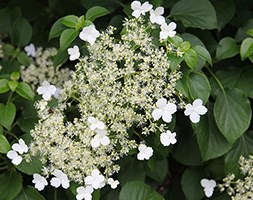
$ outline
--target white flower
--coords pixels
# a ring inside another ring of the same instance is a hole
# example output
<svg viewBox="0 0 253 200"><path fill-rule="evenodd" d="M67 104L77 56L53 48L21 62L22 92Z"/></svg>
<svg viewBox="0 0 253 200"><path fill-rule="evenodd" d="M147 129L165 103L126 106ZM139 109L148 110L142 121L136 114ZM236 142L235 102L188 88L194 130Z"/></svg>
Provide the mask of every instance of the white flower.
<svg viewBox="0 0 253 200"><path fill-rule="evenodd" d="M154 11L153 9L151 10L150 11L150 19L151 23L156 23L160 25L164 24L165 23L165 19L162 15L164 12L164 8L162 7L157 7Z"/></svg>
<svg viewBox="0 0 253 200"><path fill-rule="evenodd" d="M131 9L133 10L132 15L133 16L137 18L139 18L141 14L144 15L145 15L145 13L151 10L153 6L150 4L148 3L150 2L146 2L142 4L138 1L133 1L131 4Z"/></svg>
<svg viewBox="0 0 253 200"><path fill-rule="evenodd" d="M161 143L165 146L169 146L171 144L175 144L177 141L175 137L176 137L176 133L175 132L171 133L171 131L167 130L167 131L163 133L160 135L160 139Z"/></svg>
<svg viewBox="0 0 253 200"><path fill-rule="evenodd" d="M12 149L20 154L27 153L28 151L28 147L25 143L23 139L19 139L18 143L14 143L12 146Z"/></svg>
<svg viewBox="0 0 253 200"><path fill-rule="evenodd" d="M62 186L62 187L66 189L69 188L70 184L70 182L66 174L64 173L60 170L54 170L54 172L52 173L55 177L52 178L50 182L53 187L58 188L61 184Z"/></svg>
<svg viewBox="0 0 253 200"><path fill-rule="evenodd" d="M82 199L87 200L92 200L92 194L94 190L91 186L87 186L85 187L81 186L76 189L77 193L76 198L78 200L84 200Z"/></svg>
<svg viewBox="0 0 253 200"><path fill-rule="evenodd" d="M166 23L165 23L161 25L160 38L161 40L165 40L169 37L174 37L176 33L175 28L176 30L176 23L172 22L170 22L168 26Z"/></svg>
<svg viewBox="0 0 253 200"><path fill-rule="evenodd" d="M45 177L42 176L36 173L34 175L33 173L33 178L32 182L35 184L35 188L39 191L41 191L45 188L44 187L48 185L48 183Z"/></svg>
<svg viewBox="0 0 253 200"><path fill-rule="evenodd" d="M174 103L167 103L167 100L164 98L160 98L156 103L157 107L152 113L152 117L153 115L154 120L159 120L162 116L163 121L170 123L172 119L172 114L176 113L177 107Z"/></svg>
<svg viewBox="0 0 253 200"><path fill-rule="evenodd" d="M192 106L191 104L187 104L184 113L186 116L190 116L190 120L194 123L198 123L200 120L200 115L203 115L208 111L206 107L202 105L203 103L204 102L200 99L197 99L193 102Z"/></svg>
<svg viewBox="0 0 253 200"><path fill-rule="evenodd" d="M119 181L117 180L112 179L114 178L109 178L107 181L107 182L110 186L112 189L116 189L119 184Z"/></svg>
<svg viewBox="0 0 253 200"><path fill-rule="evenodd" d="M79 35L80 39L81 39L88 42L92 45L95 43L96 39L96 38L100 36L100 33L98 32L93 24L92 23L91 25L84 27L82 31L81 31Z"/></svg>
<svg viewBox="0 0 253 200"><path fill-rule="evenodd" d="M36 53L36 51L35 47L33 43L28 44L30 45L25 46L25 48L24 49L28 57L29 56L35 57Z"/></svg>
<svg viewBox="0 0 253 200"><path fill-rule="evenodd" d="M139 152L137 155L137 159L140 160L145 160L143 159L149 160L149 159L153 154L153 149L150 147L148 147L144 144L140 144L138 148Z"/></svg>
<svg viewBox="0 0 253 200"><path fill-rule="evenodd" d="M89 185L93 187L94 189L98 189L104 187L105 183L105 178L101 173L100 175L100 171L97 169L93 169L95 170L92 170L91 176L89 176L85 177L84 181L85 181L86 186Z"/></svg>
<svg viewBox="0 0 253 200"><path fill-rule="evenodd" d="M92 130L99 129L104 129L105 128L105 124L101 121L94 117L88 117L88 119L87 120L90 125L90 129Z"/></svg>
<svg viewBox="0 0 253 200"><path fill-rule="evenodd" d="M61 89L57 87L55 93L52 95L57 99L58 99L60 94L62 93L62 90Z"/></svg>
<svg viewBox="0 0 253 200"><path fill-rule="evenodd" d="M202 179L200 183L201 183L201 185L204 189L204 190L206 197L211 197L213 193L215 186L216 188L216 184L215 180L209 179L211 180L206 179Z"/></svg>
<svg viewBox="0 0 253 200"><path fill-rule="evenodd" d="M91 146L94 148L96 148L100 146L101 143L104 146L108 146L106 145L110 144L110 140L108 136L106 136L107 131L106 130L96 129L96 133L97 133L93 139L91 141Z"/></svg>
<svg viewBox="0 0 253 200"><path fill-rule="evenodd" d="M71 48L68 48L67 50L69 55L70 55L69 59L72 61L78 59L79 59L80 55L79 48L77 45L75 45Z"/></svg>
<svg viewBox="0 0 253 200"><path fill-rule="evenodd" d="M57 90L57 89L54 85L50 85L50 83L46 81L43 81L42 84L42 86L41 86L35 91L39 92L37 93L41 95L42 94L43 99L47 101L51 98L51 96L55 94Z"/></svg>
<svg viewBox="0 0 253 200"><path fill-rule="evenodd" d="M10 160L11 158L11 162L15 165L19 165L22 161L22 157L15 151L13 150L10 150L7 154L7 156Z"/></svg>

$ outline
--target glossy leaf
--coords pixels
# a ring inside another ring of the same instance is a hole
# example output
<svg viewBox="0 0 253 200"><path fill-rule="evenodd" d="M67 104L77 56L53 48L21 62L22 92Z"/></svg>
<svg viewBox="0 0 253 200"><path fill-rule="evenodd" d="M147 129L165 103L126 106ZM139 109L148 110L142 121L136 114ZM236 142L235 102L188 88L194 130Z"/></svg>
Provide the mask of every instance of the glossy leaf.
<svg viewBox="0 0 253 200"><path fill-rule="evenodd" d="M8 81L8 85L12 92L14 92L16 89L19 83L16 81Z"/></svg>
<svg viewBox="0 0 253 200"><path fill-rule="evenodd" d="M49 35L49 40L50 40L54 38L59 37L61 34L67 27L62 24L62 18L61 18L57 20L53 25L50 30Z"/></svg>
<svg viewBox="0 0 253 200"><path fill-rule="evenodd" d="M75 27L78 22L78 17L74 15L68 15L64 17L63 17L61 21L61 23L68 27L73 28Z"/></svg>
<svg viewBox="0 0 253 200"><path fill-rule="evenodd" d="M32 89L28 84L24 82L20 82L17 87L15 91L18 94L22 97L28 100L33 100L34 98L34 93Z"/></svg>
<svg viewBox="0 0 253 200"><path fill-rule="evenodd" d="M217 22L216 13L214 8L211 3L207 0L181 0L176 3L172 7L170 15L176 19L177 20L181 20L185 27L191 27L203 29L213 29L217 27Z"/></svg>
<svg viewBox="0 0 253 200"><path fill-rule="evenodd" d="M14 200L45 200L45 198L34 188L30 186L25 187L27 188L22 189L22 190Z"/></svg>
<svg viewBox="0 0 253 200"><path fill-rule="evenodd" d="M74 29L68 29L64 30L61 34L60 39L60 50L64 50L68 48L73 41L74 41L77 36L78 36L79 32Z"/></svg>
<svg viewBox="0 0 253 200"><path fill-rule="evenodd" d="M218 60L222 60L228 58L230 58L238 54L239 52L239 47L236 43L234 39L230 37L227 37L220 40L219 45L216 51L216 57Z"/></svg>
<svg viewBox="0 0 253 200"><path fill-rule="evenodd" d="M244 60L248 57L253 53L253 39L251 38L248 38L244 39L241 45L240 50L241 59Z"/></svg>
<svg viewBox="0 0 253 200"><path fill-rule="evenodd" d="M60 51L62 50L58 51L57 55L54 57L53 61L54 67L57 69L58 68L64 63L68 60L69 55L66 50L62 51Z"/></svg>
<svg viewBox="0 0 253 200"><path fill-rule="evenodd" d="M107 9L103 7L99 6L95 6L91 8L87 11L85 16L87 20L89 20L93 22L95 19L106 15L111 13L110 12L108 9Z"/></svg>
<svg viewBox="0 0 253 200"><path fill-rule="evenodd" d="M30 62L31 62L30 58L26 55L27 54L23 52L19 52L17 56L17 58L19 62L20 63L25 66L29 66Z"/></svg>
<svg viewBox="0 0 253 200"><path fill-rule="evenodd" d="M4 93L8 91L9 91L10 87L9 89L8 83L8 80L6 79L0 79L0 94Z"/></svg>
<svg viewBox="0 0 253 200"><path fill-rule="evenodd" d="M10 130L12 124L14 120L16 113L16 108L14 104L13 103L9 103L5 105L1 103L0 104L0 114L1 112L0 119L0 124L6 128L6 129Z"/></svg>
<svg viewBox="0 0 253 200"><path fill-rule="evenodd" d="M31 157L31 161L30 162L26 162L25 158L20 164L15 167L20 170L22 172L26 174L31 175L35 173L36 173L40 174L41 172L41 168L42 170L43 165L39 158L40 157Z"/></svg>
<svg viewBox="0 0 253 200"><path fill-rule="evenodd" d="M8 141L5 136L0 134L0 153L7 153L10 149L10 145Z"/></svg>
<svg viewBox="0 0 253 200"><path fill-rule="evenodd" d="M252 113L250 103L248 99L243 93L238 90L226 89L226 90L218 92L216 100L214 106L214 114L215 120L219 129L224 136L230 144L233 144L248 128L250 124L251 116Z"/></svg>
<svg viewBox="0 0 253 200"><path fill-rule="evenodd" d="M212 65L212 59L210 54L207 50L207 49L201 46L198 45L191 48L197 53L197 55L205 60L211 65Z"/></svg>
<svg viewBox="0 0 253 200"><path fill-rule="evenodd" d="M198 61L196 52L192 49L188 49L184 54L184 57L183 57L187 65L193 70L195 69L198 64Z"/></svg>

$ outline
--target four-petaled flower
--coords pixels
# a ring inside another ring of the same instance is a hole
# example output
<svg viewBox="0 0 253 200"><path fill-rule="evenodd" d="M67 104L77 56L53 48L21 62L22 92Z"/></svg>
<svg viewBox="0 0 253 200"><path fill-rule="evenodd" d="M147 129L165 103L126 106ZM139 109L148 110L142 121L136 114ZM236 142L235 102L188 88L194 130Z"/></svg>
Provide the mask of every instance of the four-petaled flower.
<svg viewBox="0 0 253 200"><path fill-rule="evenodd" d="M165 23L161 25L160 38L160 40L165 40L169 37L174 37L176 33L175 28L176 30L176 23L172 22L170 22L168 26L166 23Z"/></svg>
<svg viewBox="0 0 253 200"><path fill-rule="evenodd" d="M112 179L114 178L109 178L107 181L107 182L110 186L112 189L116 189L119 184L119 181L117 180Z"/></svg>
<svg viewBox="0 0 253 200"><path fill-rule="evenodd" d="M25 48L24 49L28 57L29 56L35 57L36 55L36 49L33 43L28 44L30 45L25 46Z"/></svg>
<svg viewBox="0 0 253 200"><path fill-rule="evenodd" d="M91 146L94 148L96 148L100 146L101 143L104 146L106 146L110 144L110 140L108 136L106 135L107 133L107 131L102 129L96 129L96 133L97 133L91 141Z"/></svg>
<svg viewBox="0 0 253 200"><path fill-rule="evenodd" d="M160 138L160 140L164 147L165 146L169 146L171 144L175 144L177 141L175 137L176 137L176 133L174 131L172 134L170 130L165 131L167 132L161 133Z"/></svg>
<svg viewBox="0 0 253 200"><path fill-rule="evenodd" d="M145 160L143 159L149 160L149 158L153 155L153 151L152 147L149 147L144 144L140 144L138 148L139 152L137 155L137 159L140 160Z"/></svg>
<svg viewBox="0 0 253 200"><path fill-rule="evenodd" d="M10 160L11 158L11 162L15 165L19 165L22 161L22 157L15 151L13 150L10 150L7 154L7 156Z"/></svg>
<svg viewBox="0 0 253 200"><path fill-rule="evenodd" d="M85 187L81 186L76 189L77 193L76 198L78 200L84 200L82 199L87 200L92 200L92 194L94 190L92 186L87 186Z"/></svg>
<svg viewBox="0 0 253 200"><path fill-rule="evenodd" d="M157 7L154 11L153 9L151 10L150 11L150 19L151 23L156 23L160 25L164 24L165 23L165 19L162 15L164 12L164 8L162 7Z"/></svg>
<svg viewBox="0 0 253 200"><path fill-rule="evenodd" d="M164 98L160 98L156 103L157 107L152 113L152 117L153 115L154 120L159 120L162 116L163 121L170 123L172 119L172 114L176 113L177 107L174 103L167 103L167 100Z"/></svg>
<svg viewBox="0 0 253 200"><path fill-rule="evenodd" d="M43 99L47 101L51 98L51 96L55 94L57 90L57 88L53 85L52 85L47 81L44 80L42 83L42 86L38 87L38 89L36 90L38 93L38 94L42 95Z"/></svg>
<svg viewBox="0 0 253 200"><path fill-rule="evenodd" d="M28 147L25 143L23 139L19 139L18 143L14 143L12 146L12 149L20 154L27 153L28 151Z"/></svg>
<svg viewBox="0 0 253 200"><path fill-rule="evenodd" d="M215 180L209 179L211 180L207 179L202 179L200 182L202 187L204 188L205 196L207 197L211 197L213 193L215 186L216 188L216 184Z"/></svg>
<svg viewBox="0 0 253 200"><path fill-rule="evenodd" d="M65 189L69 188L70 184L70 182L66 174L64 173L60 170L54 170L54 172L52 173L55 177L52 178L50 182L53 187L58 188L61 184L64 189Z"/></svg>
<svg viewBox="0 0 253 200"><path fill-rule="evenodd" d="M32 182L35 184L35 188L39 191L42 191L45 187L46 185L47 187L48 183L45 177L44 177L39 174L35 173L34 175L33 173L33 178Z"/></svg>
<svg viewBox="0 0 253 200"><path fill-rule="evenodd" d="M90 125L90 128L91 130L102 129L100 130L105 129L105 124L101 121L94 117L88 117L88 119L87 120Z"/></svg>
<svg viewBox="0 0 253 200"><path fill-rule="evenodd" d="M141 17L139 16L141 15L145 15L145 13L150 11L151 10L153 6L150 4L148 3L150 2L146 2L142 4L138 1L133 1L131 4L131 9L133 10L132 15L133 16L137 18Z"/></svg>
<svg viewBox="0 0 253 200"><path fill-rule="evenodd" d="M190 120L194 123L198 123L200 120L200 115L203 115L208 111L206 107L202 105L203 103L204 102L200 99L196 99L193 103L191 106L191 104L187 104L184 112L185 115L190 117Z"/></svg>
<svg viewBox="0 0 253 200"><path fill-rule="evenodd" d="M77 45L75 45L71 48L67 48L69 49L67 50L69 55L70 55L69 59L72 61L78 59L79 59L80 55L79 48Z"/></svg>
<svg viewBox="0 0 253 200"><path fill-rule="evenodd" d="M98 189L104 187L105 183L105 178L100 172L98 169L94 169L93 171L92 169L91 175L86 177L85 176L84 182L85 180L85 185L87 186L91 186L95 189Z"/></svg>
<svg viewBox="0 0 253 200"><path fill-rule="evenodd" d="M81 31L79 35L80 39L81 39L88 42L92 45L94 44L98 36L99 38L100 34L99 31L97 31L94 25L95 24L91 24L91 25L84 27L82 31Z"/></svg>

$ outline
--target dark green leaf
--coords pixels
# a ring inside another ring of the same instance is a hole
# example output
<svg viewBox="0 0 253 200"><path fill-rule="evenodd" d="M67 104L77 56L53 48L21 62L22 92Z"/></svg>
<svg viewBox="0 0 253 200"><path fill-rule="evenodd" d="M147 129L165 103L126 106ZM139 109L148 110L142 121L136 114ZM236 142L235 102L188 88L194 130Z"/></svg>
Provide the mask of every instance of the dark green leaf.
<svg viewBox="0 0 253 200"><path fill-rule="evenodd" d="M236 43L234 39L230 37L227 37L220 40L219 45L216 51L216 57L218 60L222 60L228 58L230 58L238 54L239 52L239 47Z"/></svg>
<svg viewBox="0 0 253 200"><path fill-rule="evenodd" d="M200 170L196 168L187 168L182 177L181 183L183 191L188 200L199 200L203 198L204 196L204 192L202 187L201 186L200 182L203 177L203 176Z"/></svg>
<svg viewBox="0 0 253 200"><path fill-rule="evenodd" d="M183 61L183 58L181 57L179 57L173 54L168 54L168 59L170 63L170 67L172 71L173 70L177 69L179 64Z"/></svg>
<svg viewBox="0 0 253 200"><path fill-rule="evenodd" d="M87 9L87 10L95 6L99 6L107 8L111 12L115 11L120 5L114 0L108 0L104 1L98 0L81 0L81 5L82 3L83 7Z"/></svg>
<svg viewBox="0 0 253 200"><path fill-rule="evenodd" d="M15 92L21 96L28 100L33 100L34 98L34 93L32 89L28 84L24 82L20 82L17 87Z"/></svg>
<svg viewBox="0 0 253 200"><path fill-rule="evenodd" d="M253 53L253 39L251 38L248 38L244 39L241 45L240 51L241 59L244 60L248 57Z"/></svg>
<svg viewBox="0 0 253 200"><path fill-rule="evenodd" d="M200 46L205 47L204 43L197 37L195 35L188 33L184 33L180 36L182 37L184 41L187 41L191 43L191 46L198 46L196 45Z"/></svg>
<svg viewBox="0 0 253 200"><path fill-rule="evenodd" d="M197 46L192 47L192 48L197 54L197 55L205 60L211 65L212 65L212 59L210 54L205 47L197 45Z"/></svg>
<svg viewBox="0 0 253 200"><path fill-rule="evenodd" d="M50 40L57 37L61 35L61 34L67 27L62 24L62 18L59 19L55 22L50 30L49 36L49 40Z"/></svg>
<svg viewBox="0 0 253 200"><path fill-rule="evenodd" d="M164 200L164 198L153 189L147 185L143 182L139 181L131 181L133 182L129 182L124 185L120 193L119 200L158 200Z"/></svg>
<svg viewBox="0 0 253 200"><path fill-rule="evenodd" d="M250 18L250 19L244 22L243 21L243 26L241 26L239 27L237 32L235 36L235 39L238 43L239 42L246 38L247 37L249 36L246 33L247 31L253 27L253 18Z"/></svg>
<svg viewBox="0 0 253 200"><path fill-rule="evenodd" d="M212 29L217 28L217 22L216 13L214 8L211 3L207 0L181 0L176 3L172 7L170 15L176 19L177 20L181 20L185 27L191 27L205 29Z"/></svg>
<svg viewBox="0 0 253 200"><path fill-rule="evenodd" d="M1 112L0 119L0 124L6 128L6 129L10 130L12 124L14 120L16 113L16 108L14 104L12 103L8 103L5 105L1 103L0 104L0 114Z"/></svg>
<svg viewBox="0 0 253 200"><path fill-rule="evenodd" d="M234 173L237 176L241 175L240 174L239 165L238 163L240 156L248 157L248 156L253 154L253 137L252 131L241 136L235 144L234 144L232 149L226 154L225 159L225 173L228 174Z"/></svg>
<svg viewBox="0 0 253 200"><path fill-rule="evenodd" d="M251 110L250 103L247 97L238 90L226 89L224 91L220 91L217 93L217 97L214 106L214 116L218 127L224 136L230 144L233 144L248 128L250 124L251 116L252 111Z"/></svg>
<svg viewBox="0 0 253 200"><path fill-rule="evenodd" d="M91 8L87 11L85 16L87 20L89 20L93 22L95 19L106 15L111 13L110 12L108 9L107 9L103 7L99 6L95 6Z"/></svg>
<svg viewBox="0 0 253 200"><path fill-rule="evenodd" d="M74 15L68 15L64 17L63 17L61 21L61 23L68 27L72 28L76 28L75 27L78 22L78 17Z"/></svg>
<svg viewBox="0 0 253 200"><path fill-rule="evenodd" d="M3 54L9 56L13 56L15 52L15 48L10 44L4 44L3 49Z"/></svg>
<svg viewBox="0 0 253 200"><path fill-rule="evenodd" d="M54 66L57 70L62 64L66 62L69 56L66 50L62 51L58 51L57 55L55 56L53 60Z"/></svg>
<svg viewBox="0 0 253 200"><path fill-rule="evenodd" d="M21 164L20 164L15 167L20 170L22 172L26 174L31 175L35 173L39 173L40 175L41 171L41 170L43 166L42 162L39 159L39 157L32 157L30 162L27 162L24 158Z"/></svg>
<svg viewBox="0 0 253 200"><path fill-rule="evenodd" d="M14 92L16 89L19 83L16 81L8 81L8 85L12 92Z"/></svg>
<svg viewBox="0 0 253 200"><path fill-rule="evenodd" d="M193 49L191 49L187 50L184 54L184 59L187 65L193 70L195 69L198 64L197 54L196 53Z"/></svg>
<svg viewBox="0 0 253 200"><path fill-rule="evenodd" d="M9 91L10 87L9 89L8 83L8 80L6 79L0 79L0 94L4 93L8 91Z"/></svg>
<svg viewBox="0 0 253 200"><path fill-rule="evenodd" d="M5 8L0 10L0 32L5 34L7 33L8 35L11 31L12 26L14 21L21 16L21 12L20 8L16 7L7 7Z"/></svg>
<svg viewBox="0 0 253 200"><path fill-rule="evenodd" d="M30 62L31 62L30 58L26 55L27 54L23 52L19 52L17 56L17 58L19 62L20 63L25 66L29 66Z"/></svg>
<svg viewBox="0 0 253 200"><path fill-rule="evenodd" d="M22 190L14 200L45 200L45 198L34 188L30 186L28 186L24 189L22 189Z"/></svg>
<svg viewBox="0 0 253 200"><path fill-rule="evenodd" d="M8 141L4 135L0 134L0 153L7 153L10 149L10 145Z"/></svg>
<svg viewBox="0 0 253 200"><path fill-rule="evenodd" d="M3 200L11 200L15 198L21 190L22 186L22 177L19 173L12 171L11 173L5 172L7 173L2 173L0 176L0 192L1 196L0 198Z"/></svg>
<svg viewBox="0 0 253 200"><path fill-rule="evenodd" d="M224 154L225 153L232 147L227 141L219 130L215 122L213 114L213 109L211 105L210 105L208 109L208 114L202 116L200 122L196 124L196 128L197 138L202 158L205 161L211 159L216 158Z"/></svg>
<svg viewBox="0 0 253 200"><path fill-rule="evenodd" d="M13 40L16 45L20 47L23 46L24 46L30 42L32 35L32 28L30 24L27 19L26 19L22 17L16 20L13 25Z"/></svg>
<svg viewBox="0 0 253 200"><path fill-rule="evenodd" d="M161 181L162 183L167 175L168 171L168 163L167 159L162 159L164 160L157 160L154 162L154 166L148 170L147 175L148 176L153 179L160 183ZM148 161L151 161L152 157L151 159Z"/></svg>
<svg viewBox="0 0 253 200"><path fill-rule="evenodd" d="M64 30L61 34L60 39L60 49L63 50L67 49L72 42L74 41L77 36L78 36L79 32L74 29L68 29Z"/></svg>

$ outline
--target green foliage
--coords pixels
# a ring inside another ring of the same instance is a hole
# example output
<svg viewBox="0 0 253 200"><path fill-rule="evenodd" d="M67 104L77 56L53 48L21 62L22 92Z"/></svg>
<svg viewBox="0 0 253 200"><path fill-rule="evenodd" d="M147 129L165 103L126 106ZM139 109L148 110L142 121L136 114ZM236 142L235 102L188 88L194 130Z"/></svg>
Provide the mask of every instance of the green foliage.
<svg viewBox="0 0 253 200"><path fill-rule="evenodd" d="M19 193L17 197L13 200L25 200L23 199L28 200L45 200L45 199L37 190L30 186L26 186L28 187L22 189L21 193Z"/></svg>
<svg viewBox="0 0 253 200"><path fill-rule="evenodd" d="M216 51L216 56L218 60L227 59L225 58L230 58L238 54L239 52L239 47L236 43L234 39L229 37L227 37L220 40L219 45Z"/></svg>
<svg viewBox="0 0 253 200"><path fill-rule="evenodd" d="M10 145L8 141L4 135L0 135L0 153L7 153L10 149Z"/></svg>
<svg viewBox="0 0 253 200"><path fill-rule="evenodd" d="M10 130L16 114L16 108L14 104L12 103L7 103L6 105L2 103L0 103L0 114L1 112L0 120L0 124L6 128L6 129Z"/></svg>
<svg viewBox="0 0 253 200"><path fill-rule="evenodd" d="M104 16L110 13L111 12L107 9L103 7L99 6L95 6L93 7L88 10L87 11L85 15L85 18L88 20L93 21L97 18Z"/></svg>

